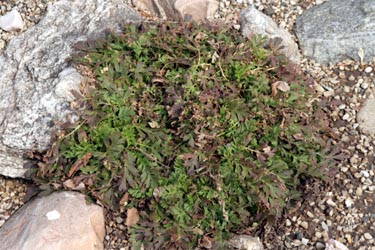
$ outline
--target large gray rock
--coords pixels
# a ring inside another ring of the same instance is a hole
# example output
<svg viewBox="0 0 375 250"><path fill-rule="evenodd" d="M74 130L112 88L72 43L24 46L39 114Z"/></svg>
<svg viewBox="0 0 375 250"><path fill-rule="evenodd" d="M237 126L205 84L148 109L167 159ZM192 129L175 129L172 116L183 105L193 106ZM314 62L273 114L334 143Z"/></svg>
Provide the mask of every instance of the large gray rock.
<svg viewBox="0 0 375 250"><path fill-rule="evenodd" d="M305 11L301 16L297 18L295 32L298 38L302 53L306 56L313 59L322 64L335 63L347 59L360 60L359 51L363 49L365 62L371 62L375 54L375 1L371 0L331 0Z"/></svg>
<svg viewBox="0 0 375 250"><path fill-rule="evenodd" d="M46 197L38 198L29 202L13 215L0 229L0 249L5 250L84 250L98 250L103 249L103 242L105 234L105 226L103 209L100 206L86 203L84 195L74 192L61 192L54 193Z"/></svg>
<svg viewBox="0 0 375 250"><path fill-rule="evenodd" d="M250 6L250 7L241 11L240 16L240 21L242 34L246 37L259 34L264 35L271 39L281 38L282 40L281 44L284 48L279 51L284 54L292 62L296 64L300 64L300 54L296 43L289 32L283 29L279 28L277 24L269 17L256 9L254 6Z"/></svg>
<svg viewBox="0 0 375 250"><path fill-rule="evenodd" d="M23 153L34 150L42 151L48 148L51 142L52 131L59 128L54 124L65 121L69 116L72 120L77 119L70 107L71 95L69 90L79 90L80 83L82 78L77 71L68 64L66 60L74 53L72 45L79 41L97 38L104 35L104 30L109 28L115 32L120 32L124 23L129 22L141 22L141 16L120 0L61 0L49 5L46 15L37 25L11 40L4 52L0 56L0 174L12 177L23 177L26 170L23 166L25 162L22 158Z"/></svg>

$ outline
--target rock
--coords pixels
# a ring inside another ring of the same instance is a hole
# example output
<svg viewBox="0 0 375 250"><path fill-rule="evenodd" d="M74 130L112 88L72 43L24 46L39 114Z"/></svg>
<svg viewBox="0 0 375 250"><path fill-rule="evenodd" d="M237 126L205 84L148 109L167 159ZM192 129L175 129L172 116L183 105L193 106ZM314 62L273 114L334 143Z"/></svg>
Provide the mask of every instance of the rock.
<svg viewBox="0 0 375 250"><path fill-rule="evenodd" d="M154 16L158 17L164 20L167 19L177 20L181 20L182 18L179 14L174 8L174 2L177 0L132 0L133 5L139 10L142 12L143 11L147 12Z"/></svg>
<svg viewBox="0 0 375 250"><path fill-rule="evenodd" d="M298 38L302 53L306 56L315 60L321 64L336 63L345 59L352 59L362 61L361 56L364 62L371 62L375 54L375 2L372 0L363 0L359 1L347 0L330 0L320 5L310 8L297 18L295 32Z"/></svg>
<svg viewBox="0 0 375 250"><path fill-rule="evenodd" d="M13 10L6 14L0 17L0 28L4 30L9 32L11 31L22 30L24 27L24 23L22 18L19 12L15 9L13 9Z"/></svg>
<svg viewBox="0 0 375 250"><path fill-rule="evenodd" d="M326 246L325 250L349 250L345 245L335 240L331 239L330 239L326 242Z"/></svg>
<svg viewBox="0 0 375 250"><path fill-rule="evenodd" d="M121 32L123 24L129 22L141 22L141 16L120 0L110 0L106 1L96 0L85 1L77 0L62 0L50 4L45 17L42 18L38 24L11 40L0 57L0 163L0 174L12 177L24 177L27 168L23 166L28 163L21 156L26 152L36 150L41 151L46 150L50 145L53 132L59 129L56 124L69 120L73 121L78 118L70 107L70 102L73 98L69 90L78 91L82 78L75 69L71 67L67 61L76 52L72 46L75 42L98 38L104 35L104 30L109 28L115 32Z"/></svg>
<svg viewBox="0 0 375 250"><path fill-rule="evenodd" d="M375 99L366 99L361 109L360 110L357 114L357 121L359 124L359 126L363 132L373 135L375 135Z"/></svg>
<svg viewBox="0 0 375 250"><path fill-rule="evenodd" d="M308 223L309 222L304 221L302 223L301 221L301 225L300 223L301 227L303 227L304 229L308 229L309 228Z"/></svg>
<svg viewBox="0 0 375 250"><path fill-rule="evenodd" d="M316 250L323 250L327 247L324 246L326 245L320 242L317 242L315 246L316 248Z"/></svg>
<svg viewBox="0 0 375 250"><path fill-rule="evenodd" d="M197 21L205 20L206 18L211 17L215 14L216 10L218 9L219 3L217 0L176 0L174 7L182 18L186 20L186 16L191 16L191 19Z"/></svg>
<svg viewBox="0 0 375 250"><path fill-rule="evenodd" d="M74 192L56 192L48 196L35 199L26 204L9 219L0 230L0 249L37 250L50 250L48 249L63 250L67 249L74 250L95 250L103 249L103 242L105 234L104 214L103 210L100 206L86 203L84 195Z"/></svg>
<svg viewBox="0 0 375 250"><path fill-rule="evenodd" d="M365 239L368 240L372 240L373 238L371 234L369 233L365 233L364 236Z"/></svg>
<svg viewBox="0 0 375 250"><path fill-rule="evenodd" d="M230 247L241 250L263 250L264 248L262 242L260 241L258 237L253 237L246 235L238 235L231 238L228 243Z"/></svg>
<svg viewBox="0 0 375 250"><path fill-rule="evenodd" d="M1 51L5 46L6 45L5 41L0 39L0 53Z"/></svg>
<svg viewBox="0 0 375 250"><path fill-rule="evenodd" d="M300 55L297 44L294 41L291 35L286 30L279 28L275 22L272 19L256 9L254 6L250 6L250 7L241 11L240 16L240 21L242 33L245 37L249 37L255 34L259 34L268 36L268 38L273 39L282 38L281 45L285 47L280 50L292 62L296 64L300 64Z"/></svg>
<svg viewBox="0 0 375 250"><path fill-rule="evenodd" d="M191 19L197 21L201 21L213 16L218 8L219 4L217 0L133 0L132 2L135 7L139 10L149 12L149 13L162 19L183 20L190 19L186 17L191 16Z"/></svg>

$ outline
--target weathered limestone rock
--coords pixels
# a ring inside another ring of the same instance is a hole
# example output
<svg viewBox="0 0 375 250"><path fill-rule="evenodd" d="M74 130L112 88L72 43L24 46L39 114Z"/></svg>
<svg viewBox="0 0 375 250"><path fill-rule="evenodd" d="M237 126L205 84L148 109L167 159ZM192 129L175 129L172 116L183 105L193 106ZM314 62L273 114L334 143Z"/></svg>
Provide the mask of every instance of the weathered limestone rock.
<svg viewBox="0 0 375 250"><path fill-rule="evenodd" d="M56 192L46 197L38 198L29 202L13 215L0 229L0 249L15 250L48 250L52 249L57 250L98 250L103 249L103 242L105 234L105 227L103 210L100 206L92 204L86 204L84 195L74 192Z"/></svg>
<svg viewBox="0 0 375 250"><path fill-rule="evenodd" d="M300 54L298 49L298 45L294 41L291 35L286 30L279 28L277 24L269 17L256 9L254 6L250 6L250 7L241 11L240 16L240 21L242 34L246 37L256 34L267 35L270 39L281 38L282 40L281 45L285 47L280 50L291 62L296 64L300 64Z"/></svg>
<svg viewBox="0 0 375 250"><path fill-rule="evenodd" d="M363 107L361 109L357 114L357 121L359 124L359 126L363 132L373 135L375 135L375 99L367 99L364 103Z"/></svg>
<svg viewBox="0 0 375 250"><path fill-rule="evenodd" d="M67 60L74 52L72 45L79 41L98 38L104 34L104 30L109 28L115 32L120 32L123 24L127 22L141 22L141 16L120 0L90 0L86 1L76 0L61 0L49 5L47 13L38 24L11 40L4 52L0 56L0 174L12 177L23 177L26 170L23 166L25 162L22 158L23 153L33 150L45 150L50 144L52 131L58 129L54 124L58 121L63 122L69 117L73 120L77 118L70 108L71 95L70 90L78 90L82 78L76 70L67 64Z"/></svg>
<svg viewBox="0 0 375 250"><path fill-rule="evenodd" d="M304 12L301 16L297 18L295 31L303 54L313 59L322 64L335 63L347 59L361 60L358 54L360 49L364 49L364 62L371 62L375 54L375 1L371 0L331 0L314 7Z"/></svg>
<svg viewBox="0 0 375 250"><path fill-rule="evenodd" d="M264 248L262 243L259 238L246 235L236 235L238 236L234 236L231 240L230 238L229 242L228 242L230 246L236 249L243 250L263 250Z"/></svg>
<svg viewBox="0 0 375 250"><path fill-rule="evenodd" d="M199 21L203 20L214 15L214 14L218 8L219 4L217 0L133 0L132 2L134 6L140 10L148 12L155 16L157 16L162 19L181 20L185 20L185 16L191 16L191 20Z"/></svg>

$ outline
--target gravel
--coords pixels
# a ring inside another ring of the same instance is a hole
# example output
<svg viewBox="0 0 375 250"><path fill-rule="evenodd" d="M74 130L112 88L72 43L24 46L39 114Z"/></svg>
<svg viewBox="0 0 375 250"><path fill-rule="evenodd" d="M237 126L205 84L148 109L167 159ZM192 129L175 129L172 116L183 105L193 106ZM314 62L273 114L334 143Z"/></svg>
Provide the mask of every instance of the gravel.
<svg viewBox="0 0 375 250"><path fill-rule="evenodd" d="M324 249L326 240L333 239L339 241L351 249L375 249L374 231L375 219L375 208L374 195L375 189L374 138L362 132L356 120L356 115L366 98L374 98L374 72L375 64L363 64L349 60L326 66L320 65L311 60L303 59L301 65L301 69L315 80L316 84L315 89L319 95L319 99L324 103L324 111L329 116L327 121L332 129L331 133L335 138L331 143L339 145L348 158L340 162L328 180L328 184L321 182L313 182L305 184L305 192L300 202L296 202L289 210L284 213L283 218L271 225L266 225L262 232L255 232L256 236L261 236L266 249ZM219 9L214 18L222 18L227 22L238 26L238 18L239 10L253 3L257 8L272 17L280 26L292 31L295 20L305 10L324 1L314 0L299 1L295 0L221 0ZM0 177L0 227L17 209L23 205L23 198L26 192L26 183L21 180ZM107 214L105 249L131 249L127 236L127 230L124 225L125 215L124 210L116 214ZM33 26L44 13L48 0L19 0L9 1L0 1L0 16L9 11L16 6L25 20L26 28ZM7 33L0 30L0 51L18 32Z"/></svg>

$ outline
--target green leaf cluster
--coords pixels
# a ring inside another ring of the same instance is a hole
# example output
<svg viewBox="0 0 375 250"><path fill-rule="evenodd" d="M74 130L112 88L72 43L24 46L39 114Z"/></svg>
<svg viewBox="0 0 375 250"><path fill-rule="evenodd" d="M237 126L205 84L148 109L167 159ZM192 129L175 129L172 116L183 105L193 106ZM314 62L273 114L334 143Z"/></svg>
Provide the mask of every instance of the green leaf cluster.
<svg viewBox="0 0 375 250"><path fill-rule="evenodd" d="M83 113L80 125L67 133L56 143L57 153L38 174L39 179L56 181L57 175L62 183L69 179L84 183L89 194L111 209L136 207L140 211L141 221L132 230L134 240L143 243L147 249L168 249L172 247L187 249L197 245L204 236L220 241L228 238L231 232L262 222L259 218L279 217L290 198L296 196L301 180L313 177L324 177L328 169L327 153L322 151L326 145L327 130L312 123L316 107L307 105L312 96L304 77L277 52L265 48L266 37L255 36L246 40L236 31L219 24L164 24L156 27L143 25L139 27L129 25L121 36L110 35L104 40L85 48L85 56L79 58L79 63L88 66L94 73L98 83L85 100L87 110ZM284 92L272 86L278 81L283 81L290 85L290 90ZM78 165L89 153L90 157L85 163Z"/></svg>

